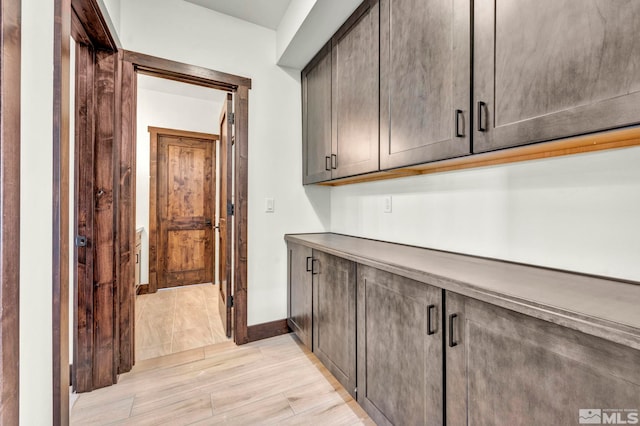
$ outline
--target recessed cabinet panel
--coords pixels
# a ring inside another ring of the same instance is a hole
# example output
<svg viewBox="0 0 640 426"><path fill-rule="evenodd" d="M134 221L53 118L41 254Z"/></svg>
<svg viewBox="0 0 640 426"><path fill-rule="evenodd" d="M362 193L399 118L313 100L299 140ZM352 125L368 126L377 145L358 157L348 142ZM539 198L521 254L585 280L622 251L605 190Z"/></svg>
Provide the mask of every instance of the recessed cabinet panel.
<svg viewBox="0 0 640 426"><path fill-rule="evenodd" d="M301 341L310 349L312 349L312 267L313 269L312 249L307 247L292 243L288 243L288 322L289 326L296 334Z"/></svg>
<svg viewBox="0 0 640 426"><path fill-rule="evenodd" d="M381 122L380 128L381 146L380 156L381 170L470 154L470 83L471 77L470 0L381 0L381 36L380 88Z"/></svg>
<svg viewBox="0 0 640 426"><path fill-rule="evenodd" d="M580 409L637 409L640 405L640 352L626 347L469 298L446 292L446 303L446 413L448 425L478 424L482 425L579 424ZM626 419L626 413L621 412L622 419Z"/></svg>
<svg viewBox="0 0 640 426"><path fill-rule="evenodd" d="M640 122L640 42L635 35L640 33L640 1L609 2L594 0L525 0L516 2L489 0L475 0L474 59L474 106L477 116L474 137L474 151L478 152L577 135L628 125Z"/></svg>
<svg viewBox="0 0 640 426"><path fill-rule="evenodd" d="M441 324L442 306L442 289L362 265L358 265L357 335L358 373L358 402L379 425L434 425L443 424L443 413L442 328Z"/></svg>
<svg viewBox="0 0 640 426"><path fill-rule="evenodd" d="M377 0L367 0L334 37L332 42L333 68L333 152L333 178L343 177L375 171L379 169L379 139L378 135L379 111L378 101L379 95L379 6Z"/></svg>
<svg viewBox="0 0 640 426"><path fill-rule="evenodd" d="M303 183L306 184L319 182L331 179L331 167L330 163L331 149L331 49L330 43L323 48L302 73L303 107Z"/></svg>
<svg viewBox="0 0 640 426"><path fill-rule="evenodd" d="M313 256L315 260L313 282L313 351L320 360L353 397L355 396L356 376L356 331L355 327L356 313L356 266L354 262L327 254L322 252L314 251Z"/></svg>

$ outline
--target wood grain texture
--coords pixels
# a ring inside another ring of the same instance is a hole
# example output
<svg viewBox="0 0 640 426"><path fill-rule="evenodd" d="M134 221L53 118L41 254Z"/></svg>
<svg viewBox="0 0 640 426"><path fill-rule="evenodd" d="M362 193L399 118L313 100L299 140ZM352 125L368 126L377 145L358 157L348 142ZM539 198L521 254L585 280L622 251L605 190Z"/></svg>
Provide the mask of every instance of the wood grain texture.
<svg viewBox="0 0 640 426"><path fill-rule="evenodd" d="M375 425L372 421L310 351L298 343L293 335L284 335L238 347L230 342L192 350L160 358L139 362L130 373L125 374L117 385L81 395L73 408L71 425L79 425L112 422L128 424L215 424L226 423L242 425L254 424L305 425Z"/></svg>
<svg viewBox="0 0 640 426"><path fill-rule="evenodd" d="M208 163L212 168L215 163L212 149L219 135L181 130L153 127L148 127L150 135L150 157L149 236L149 278L148 293L154 293L159 288L165 287L166 273L164 267L167 261L166 250L161 248L168 238L168 229L160 228L163 222L161 217L163 213L165 218L172 214L168 211L162 212L161 208L168 208L169 196L175 200L181 198L168 191L169 182L159 179L160 175L168 176L168 163L159 164L159 157L166 158L167 154L166 149L159 149L162 140L204 142L207 146L208 158L214 160ZM213 220L212 200L215 199L215 186L213 174L213 169L208 171L209 180L207 186L204 181L197 188L193 187L186 198L198 202L202 209L207 205L208 216L204 215L204 211L200 211L199 221L192 216L192 226L202 225L207 218ZM174 276L173 279L184 284L203 282L199 272L188 276ZM174 172L180 174L181 161L176 157ZM211 240L206 252L213 250L213 236L207 236ZM176 213L180 209L178 205L173 205L172 213ZM158 204L161 196L165 199L164 204ZM164 185L165 190L161 193L159 183ZM213 272L212 261L210 267L211 271L211 282ZM189 190L183 187L183 192ZM205 192L205 187L209 188ZM203 199L197 195L202 195Z"/></svg>
<svg viewBox="0 0 640 426"><path fill-rule="evenodd" d="M380 118L380 169L388 169L470 154L471 128L470 103L471 81L471 6L469 0L381 0L380 5ZM456 120L458 120L458 131L461 136L456 135ZM456 110L461 110L457 119Z"/></svg>
<svg viewBox="0 0 640 426"><path fill-rule="evenodd" d="M446 346L447 408L447 424L456 425L478 424L483 425L566 424L577 424L579 409L594 407L640 407L640 351L635 350L462 296L446 292L447 316L454 313L459 316L453 321L455 347Z"/></svg>
<svg viewBox="0 0 640 426"><path fill-rule="evenodd" d="M303 132L302 136L303 144L303 184L317 183L331 179L332 172L330 163L332 151L331 130L332 116L331 112L332 104L332 92L331 88L332 68L331 42L328 42L305 68L301 73L302 89L302 120Z"/></svg>
<svg viewBox="0 0 640 426"><path fill-rule="evenodd" d="M73 389L77 392L87 392L93 389L93 378L94 306L93 266L94 260L94 172L94 108L95 104L94 93L94 66L95 54L93 48L81 43L76 43L75 115L75 176L74 180L75 194L75 227L77 235L86 237L87 243L85 247L75 247L76 269L74 273L74 296L75 301L74 320Z"/></svg>
<svg viewBox="0 0 640 426"><path fill-rule="evenodd" d="M215 178L214 169L215 159L214 140L195 139L158 134L157 212L149 212L158 216L157 249L158 263L157 269L158 287L162 288L208 282L213 282L214 247L212 222L214 218Z"/></svg>
<svg viewBox="0 0 640 426"><path fill-rule="evenodd" d="M379 0L367 0L360 6L332 38L331 119L332 135L332 179L375 171L379 170Z"/></svg>
<svg viewBox="0 0 640 426"><path fill-rule="evenodd" d="M288 254L287 259L288 263L287 312L288 324L305 346L311 350L313 346L313 334L312 319L313 313L312 268L313 254L310 248L300 245L288 242L287 247Z"/></svg>
<svg viewBox="0 0 640 426"><path fill-rule="evenodd" d="M160 76L163 78L170 78L187 83L229 91L233 91L241 86L247 89L251 89L251 79L192 65L182 63L166 59L135 52L124 50L124 57L125 60L134 64L139 72Z"/></svg>
<svg viewBox="0 0 640 426"><path fill-rule="evenodd" d="M441 319L443 306L441 289L359 264L357 270L358 291L357 306L357 364L358 402L379 425L444 424L443 353L443 330Z"/></svg>
<svg viewBox="0 0 640 426"><path fill-rule="evenodd" d="M640 298L640 283L620 281L488 259L328 233L314 234L286 235L286 240L369 266L448 290L559 325L640 350L640 312L637 308L637 302Z"/></svg>
<svg viewBox="0 0 640 426"><path fill-rule="evenodd" d="M84 30L94 47L110 51L115 51L120 44L111 22L102 14L98 0L71 0L72 11L78 16Z"/></svg>
<svg viewBox="0 0 640 426"><path fill-rule="evenodd" d="M509 4L488 0L481 0L474 3L474 105L481 100L486 103L484 122L488 131L474 131L474 152L483 152L500 148L582 134L640 123L640 64L633 59L640 54L640 46L630 34L640 31L640 5L630 0L621 4L604 3L596 0L524 1L515 9Z"/></svg>
<svg viewBox="0 0 640 426"><path fill-rule="evenodd" d="M290 330L286 319L282 319L265 323L258 324L247 327L248 342L252 342L260 340L267 339L277 336L290 333Z"/></svg>
<svg viewBox="0 0 640 426"><path fill-rule="evenodd" d="M120 157L119 180L118 240L119 248L118 279L119 317L119 353L118 372L123 373L128 371L133 367L135 354L133 324L135 317L135 272L139 270L136 260L135 214L136 144L135 136L136 132L136 112L135 103L131 101L136 95L136 75L132 64L121 59L123 54L119 53L118 60L120 71L120 98L117 102L121 105L120 118Z"/></svg>
<svg viewBox="0 0 640 426"><path fill-rule="evenodd" d="M355 397L356 387L356 264L348 260L319 251L313 250L313 257L314 261L313 280L313 352L351 395Z"/></svg>
<svg viewBox="0 0 640 426"><path fill-rule="evenodd" d="M118 156L119 147L115 133L116 74L117 54L104 51L97 51L95 69L95 95L97 100L95 108L95 158L101 160L96 162L94 180L94 267L93 271L94 293L94 325L93 388L97 388L111 385L117 381L118 350L119 346L117 316L118 303L116 281L117 241L116 227L118 206L116 182L119 175Z"/></svg>
<svg viewBox="0 0 640 426"><path fill-rule="evenodd" d="M0 248L1 255L0 260L0 424L10 426L19 424L19 351L20 247L19 241L20 219L20 91L21 73L20 69L21 55L21 2L17 0L3 0L0 4L0 161Z"/></svg>
<svg viewBox="0 0 640 426"><path fill-rule="evenodd" d="M640 146L640 126L569 138L488 152L453 159L434 162L363 175L324 182L319 185L334 186L397 178L414 175L436 173L473 168L550 158L562 156L637 146Z"/></svg>
<svg viewBox="0 0 640 426"><path fill-rule="evenodd" d="M234 236L235 240L234 253L234 313L235 341L239 344L247 343L248 339L247 332L247 299L248 283L247 279L248 261L248 204L249 200L248 187L248 129L249 117L248 113L249 97L248 86L239 86L234 98L235 128L235 170L234 174L235 194Z"/></svg>
<svg viewBox="0 0 640 426"><path fill-rule="evenodd" d="M219 121L220 133L220 158L219 165L220 193L218 210L219 214L219 272L221 276L218 281L220 283L218 299L218 310L227 337L231 337L233 325L232 320L232 308L228 303L228 297L232 295L232 231L233 217L229 214L228 207L232 204L233 182L233 151L232 147L233 141L233 125L229 119L229 115L233 109L233 99L232 94L228 93L222 108Z"/></svg>
<svg viewBox="0 0 640 426"><path fill-rule="evenodd" d="M71 10L70 0L55 0L54 5L53 72L53 133L52 137L53 153L52 224L52 364L53 370L52 385L53 425L66 425L69 419L69 283L69 150L70 66Z"/></svg>

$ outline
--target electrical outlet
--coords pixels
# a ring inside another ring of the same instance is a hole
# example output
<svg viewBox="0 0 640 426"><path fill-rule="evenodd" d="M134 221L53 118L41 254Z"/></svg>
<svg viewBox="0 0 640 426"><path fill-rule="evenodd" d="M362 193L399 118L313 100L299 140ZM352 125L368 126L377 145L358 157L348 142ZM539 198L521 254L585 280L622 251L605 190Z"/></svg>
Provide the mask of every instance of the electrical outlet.
<svg viewBox="0 0 640 426"><path fill-rule="evenodd" d="M275 206L274 199L272 198L266 198L265 201L265 212L270 213L276 212L275 211Z"/></svg>
<svg viewBox="0 0 640 426"><path fill-rule="evenodd" d="M383 202L383 209L384 213L392 213L392 197L390 196L385 196Z"/></svg>

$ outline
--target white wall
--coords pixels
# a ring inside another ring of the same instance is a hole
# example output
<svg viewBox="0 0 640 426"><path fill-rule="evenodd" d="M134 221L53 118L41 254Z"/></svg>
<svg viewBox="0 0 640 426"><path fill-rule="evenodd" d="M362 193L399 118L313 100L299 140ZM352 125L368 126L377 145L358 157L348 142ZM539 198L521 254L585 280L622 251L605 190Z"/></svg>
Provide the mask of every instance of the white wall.
<svg viewBox="0 0 640 426"><path fill-rule="evenodd" d="M52 204L52 166L53 44L53 3L34 0L22 0L21 112L21 173L20 282L20 425L46 425L51 423L52 415Z"/></svg>
<svg viewBox="0 0 640 426"><path fill-rule="evenodd" d="M218 119L223 103L138 88L137 94L137 160L136 169L136 228L143 227L142 252L141 267L142 265L141 283L148 284L148 260L149 198L150 156L150 137L148 131L149 126L216 134L219 133ZM141 76L138 78L153 78L151 77ZM201 90L212 90L203 88Z"/></svg>
<svg viewBox="0 0 640 426"><path fill-rule="evenodd" d="M640 148L625 149L430 175L339 187L332 189L331 231L335 232L426 247L490 257L563 269L640 281L640 225ZM392 213L383 213L383 197L392 194Z"/></svg>
<svg viewBox="0 0 640 426"><path fill-rule="evenodd" d="M114 26L117 33L118 37L121 31L120 26L121 17L120 19L121 11L121 0L98 0L98 3L105 17L110 19Z"/></svg>
<svg viewBox="0 0 640 426"><path fill-rule="evenodd" d="M186 2L167 0L141 0L133 2L123 2L121 6L121 40L126 49L145 53L252 78L253 87L249 93L249 138L248 325L286 318L286 250L283 235L290 232L316 232L328 229L330 217L330 191L325 188L303 188L301 184L301 119L299 71L287 71L275 65L275 32ZM273 197L276 203L276 213L264 213L264 197ZM188 25L176 25L176 22L188 22Z"/></svg>

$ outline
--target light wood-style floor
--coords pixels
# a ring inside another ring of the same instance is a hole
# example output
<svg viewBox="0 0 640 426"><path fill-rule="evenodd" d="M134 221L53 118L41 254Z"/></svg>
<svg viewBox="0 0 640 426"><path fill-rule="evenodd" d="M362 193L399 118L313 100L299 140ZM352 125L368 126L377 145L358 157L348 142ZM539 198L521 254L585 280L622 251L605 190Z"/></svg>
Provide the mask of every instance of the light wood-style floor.
<svg viewBox="0 0 640 426"><path fill-rule="evenodd" d="M218 311L218 286L210 284L200 284L160 290L153 294L138 295L136 298L135 349L136 360L143 360L228 341Z"/></svg>
<svg viewBox="0 0 640 426"><path fill-rule="evenodd" d="M131 424L136 425L212 425L216 424L259 425L374 425L374 423L319 361L291 333L241 346L228 342L139 362L130 373L121 375L117 385L80 395L72 410L71 425Z"/></svg>

